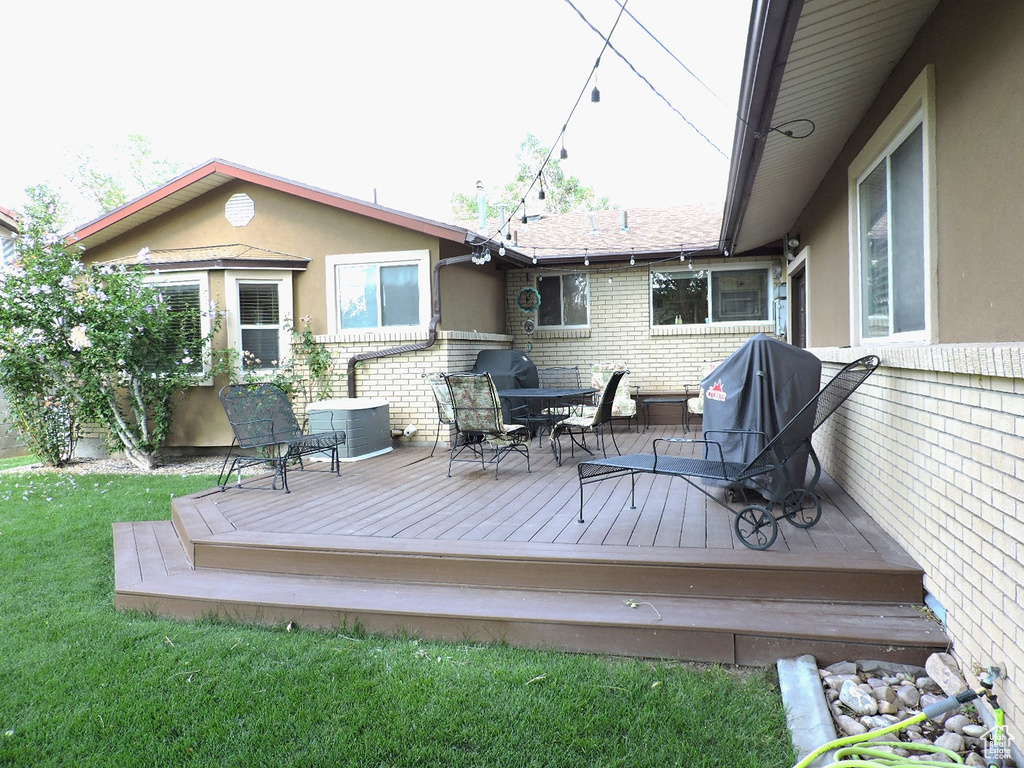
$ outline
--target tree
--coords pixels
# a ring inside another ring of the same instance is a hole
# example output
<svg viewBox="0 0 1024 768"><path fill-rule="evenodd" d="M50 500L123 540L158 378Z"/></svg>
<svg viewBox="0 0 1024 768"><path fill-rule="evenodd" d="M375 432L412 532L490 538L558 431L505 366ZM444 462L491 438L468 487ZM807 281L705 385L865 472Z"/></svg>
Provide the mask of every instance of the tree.
<svg viewBox="0 0 1024 768"><path fill-rule="evenodd" d="M92 423L106 430L113 448L123 451L132 463L149 470L170 432L172 414L181 391L195 385L205 369L219 372L220 365L208 351L220 318L210 307L209 333L200 336L202 307L173 308L157 287L145 282L146 270L138 266L83 265L75 251L58 236L60 203L55 194L45 186L27 190L31 200L22 217L23 232L18 243L19 260L14 268L0 274L0 382L27 437L48 463L59 465L69 460L79 424Z"/></svg>
<svg viewBox="0 0 1024 768"><path fill-rule="evenodd" d="M65 175L76 191L85 199L88 210L81 212L86 216L99 215L119 207L168 181L181 171L182 163L155 155L149 138L140 134L129 134L127 143L114 148L113 159L99 160L95 158L95 148L89 146L79 149L71 161L72 169Z"/></svg>
<svg viewBox="0 0 1024 768"><path fill-rule="evenodd" d="M548 213L564 213L576 211L606 210L612 207L608 197L599 197L592 187L584 186L576 176L566 175L561 166L559 157L541 144L540 139L528 132L516 156L518 166L514 178L502 187L491 190L487 195L488 218L498 218L503 208L506 216L511 216L519 207L533 184L534 193L544 189L545 199L537 202L542 211ZM451 200L454 215L460 219L475 219L479 217L479 200L476 194L455 193ZM536 210L531 200L530 210Z"/></svg>

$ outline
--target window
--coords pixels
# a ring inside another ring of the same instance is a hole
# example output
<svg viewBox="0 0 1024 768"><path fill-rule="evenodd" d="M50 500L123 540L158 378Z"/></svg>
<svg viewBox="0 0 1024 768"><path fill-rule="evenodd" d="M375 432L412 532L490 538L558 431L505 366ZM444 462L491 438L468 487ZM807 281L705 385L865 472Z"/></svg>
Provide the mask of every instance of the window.
<svg viewBox="0 0 1024 768"><path fill-rule="evenodd" d="M769 318L769 271L767 266L749 269L720 268L701 270L651 270L651 321L653 326L700 324L714 322L766 322Z"/></svg>
<svg viewBox="0 0 1024 768"><path fill-rule="evenodd" d="M922 125L918 125L859 182L857 192L861 295L861 337L868 339L883 338L925 330L925 251Z"/></svg>
<svg viewBox="0 0 1024 768"><path fill-rule="evenodd" d="M256 283L240 282L237 286L238 293L239 323L243 368L249 370L264 370L278 367L282 358L281 344L282 322L277 283Z"/></svg>
<svg viewBox="0 0 1024 768"><path fill-rule="evenodd" d="M411 251L368 254L327 256L327 295L329 311L329 332L336 333L359 331L371 331L425 327L429 319L430 304L429 251Z"/></svg>
<svg viewBox="0 0 1024 768"><path fill-rule="evenodd" d="M934 329L934 229L935 193L932 182L934 163L934 76L930 64L919 76L874 133L851 164L848 171L849 186L851 329L852 342L927 342Z"/></svg>
<svg viewBox="0 0 1024 768"><path fill-rule="evenodd" d="M210 304L208 274L204 273L173 273L165 275L154 274L146 278L146 282L156 287L170 311L176 327L181 333L165 340L162 346L162 362L156 370L169 370L171 366L183 367L191 373L203 374L208 351L201 348L201 340L211 332L211 318L205 310Z"/></svg>
<svg viewBox="0 0 1024 768"><path fill-rule="evenodd" d="M0 266L4 266L13 264L16 258L16 240L12 237L0 236Z"/></svg>
<svg viewBox="0 0 1024 768"><path fill-rule="evenodd" d="M585 273L567 273L569 274L540 276L536 280L536 287L541 299L538 311L538 327L558 328L571 327L585 327L589 325L589 276Z"/></svg>
<svg viewBox="0 0 1024 768"><path fill-rule="evenodd" d="M283 367L290 352L290 336L285 326L289 318L293 317L292 282L291 273L270 271L265 272L228 270L225 274L228 317L227 327L229 346L238 353L243 370L262 371Z"/></svg>

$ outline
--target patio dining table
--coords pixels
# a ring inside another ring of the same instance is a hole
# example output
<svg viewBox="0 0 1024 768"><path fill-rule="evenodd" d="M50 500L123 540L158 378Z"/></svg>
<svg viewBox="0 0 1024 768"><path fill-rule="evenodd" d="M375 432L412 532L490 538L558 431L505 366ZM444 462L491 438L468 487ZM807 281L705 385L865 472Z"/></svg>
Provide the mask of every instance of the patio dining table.
<svg viewBox="0 0 1024 768"><path fill-rule="evenodd" d="M590 387L566 388L520 387L521 388L502 389L497 392L501 399L515 399L528 401L530 406L528 415L522 418L532 430L537 429L539 435L542 428L551 428L552 416L543 412L547 409L562 404L581 404L584 399L600 391L598 388Z"/></svg>

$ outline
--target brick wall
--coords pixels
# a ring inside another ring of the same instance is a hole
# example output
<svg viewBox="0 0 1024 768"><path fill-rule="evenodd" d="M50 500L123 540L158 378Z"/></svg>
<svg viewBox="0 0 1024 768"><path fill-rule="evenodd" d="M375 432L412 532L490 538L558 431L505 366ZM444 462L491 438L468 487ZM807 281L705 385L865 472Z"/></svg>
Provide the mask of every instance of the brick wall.
<svg viewBox="0 0 1024 768"><path fill-rule="evenodd" d="M1000 697L1010 722L1019 721L1024 705L1024 511L1024 346L939 345L935 346L867 350L880 355L883 365L817 435L816 447L828 472L925 568L925 587L944 608L954 653L965 670L997 664L1003 667L1008 677L1000 682ZM826 364L823 377L866 351L862 349L815 349Z"/></svg>
<svg viewBox="0 0 1024 768"><path fill-rule="evenodd" d="M699 372L705 363L726 358L752 336L758 333L774 333L774 323L746 323L729 326L718 325L650 327L648 268L623 266L615 270L590 271L591 315L589 329L566 331L535 331L532 335L524 332L523 321L537 315L524 313L516 306L515 297L519 290L533 283L533 272L522 270L509 274L508 326L514 348L526 350L537 366L578 365L586 372L592 363L625 361L630 371L630 385L644 392L680 392L699 381Z"/></svg>

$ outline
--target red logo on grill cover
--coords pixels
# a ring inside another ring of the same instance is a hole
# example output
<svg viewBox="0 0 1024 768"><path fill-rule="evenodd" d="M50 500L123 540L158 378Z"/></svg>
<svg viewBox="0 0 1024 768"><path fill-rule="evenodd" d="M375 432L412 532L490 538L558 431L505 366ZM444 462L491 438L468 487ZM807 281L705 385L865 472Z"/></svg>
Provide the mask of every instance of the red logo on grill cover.
<svg viewBox="0 0 1024 768"><path fill-rule="evenodd" d="M709 399L721 402L724 402L726 398L726 394L723 389L721 380L719 380L706 391L705 397Z"/></svg>

